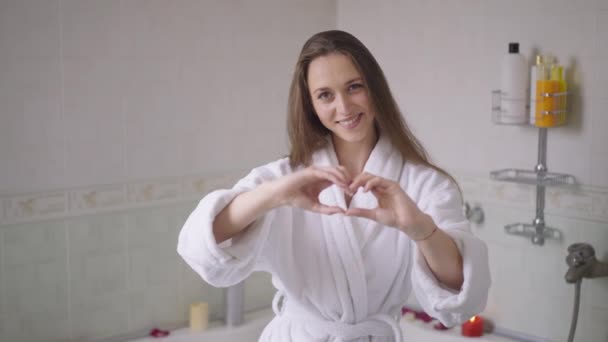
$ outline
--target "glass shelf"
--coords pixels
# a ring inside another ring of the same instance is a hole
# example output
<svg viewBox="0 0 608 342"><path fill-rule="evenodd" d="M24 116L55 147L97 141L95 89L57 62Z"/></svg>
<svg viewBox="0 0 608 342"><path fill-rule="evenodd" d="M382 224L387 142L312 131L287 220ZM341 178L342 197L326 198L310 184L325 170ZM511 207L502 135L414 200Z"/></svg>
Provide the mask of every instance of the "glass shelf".
<svg viewBox="0 0 608 342"><path fill-rule="evenodd" d="M575 184L575 178L571 175L546 172L537 172L528 170L514 169L504 169L490 172L490 177L495 180L509 182L545 186L567 186Z"/></svg>
<svg viewBox="0 0 608 342"><path fill-rule="evenodd" d="M560 231L550 227L544 226L543 225L539 231L536 226L532 224L522 223L514 223L506 225L504 228L508 234L523 236L533 238L538 238L545 239L562 240L562 235Z"/></svg>

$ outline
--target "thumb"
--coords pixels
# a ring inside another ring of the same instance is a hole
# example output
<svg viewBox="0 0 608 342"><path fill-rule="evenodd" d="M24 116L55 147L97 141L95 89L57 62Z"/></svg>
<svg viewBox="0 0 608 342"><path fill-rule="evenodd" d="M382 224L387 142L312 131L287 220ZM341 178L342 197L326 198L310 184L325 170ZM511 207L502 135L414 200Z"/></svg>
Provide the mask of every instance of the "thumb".
<svg viewBox="0 0 608 342"><path fill-rule="evenodd" d="M360 217L367 218L371 220L376 220L376 210L360 208L349 208L345 213L346 216L355 216Z"/></svg>

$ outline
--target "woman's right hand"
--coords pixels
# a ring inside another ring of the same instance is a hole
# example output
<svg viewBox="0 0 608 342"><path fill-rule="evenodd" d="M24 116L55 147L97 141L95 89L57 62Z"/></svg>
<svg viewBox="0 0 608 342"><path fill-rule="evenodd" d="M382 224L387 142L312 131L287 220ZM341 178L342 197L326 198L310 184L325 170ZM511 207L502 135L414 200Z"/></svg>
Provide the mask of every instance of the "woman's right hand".
<svg viewBox="0 0 608 342"><path fill-rule="evenodd" d="M280 178L275 181L275 188L279 205L286 205L320 213L329 215L339 213L344 213L344 209L336 206L327 206L319 202L319 194L325 189L335 183L347 193L351 193L348 187L352 180L343 166L333 167L326 167L310 166L306 168Z"/></svg>

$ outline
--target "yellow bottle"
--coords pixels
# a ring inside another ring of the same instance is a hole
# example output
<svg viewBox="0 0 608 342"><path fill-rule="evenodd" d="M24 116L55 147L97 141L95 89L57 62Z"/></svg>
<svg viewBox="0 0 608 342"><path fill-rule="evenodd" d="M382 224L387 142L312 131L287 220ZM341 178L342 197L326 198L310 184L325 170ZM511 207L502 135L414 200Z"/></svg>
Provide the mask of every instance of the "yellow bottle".
<svg viewBox="0 0 608 342"><path fill-rule="evenodd" d="M537 127L553 127L556 125L555 114L554 114L557 109L556 103L554 99L555 98L550 95L559 92L559 82L552 80L537 80L537 102L536 121L535 123Z"/></svg>
<svg viewBox="0 0 608 342"><path fill-rule="evenodd" d="M536 89L536 120L535 125L538 127L554 127L565 123L565 96L561 93L565 93L565 82L563 79L563 68L557 64L545 65L542 67L549 69L548 75L548 79L538 79Z"/></svg>
<svg viewBox="0 0 608 342"><path fill-rule="evenodd" d="M555 65L551 70L551 79L558 81L559 85L559 95L556 99L558 112L556 115L556 125L564 125L566 118L566 113L567 85L564 79L563 68L561 65Z"/></svg>

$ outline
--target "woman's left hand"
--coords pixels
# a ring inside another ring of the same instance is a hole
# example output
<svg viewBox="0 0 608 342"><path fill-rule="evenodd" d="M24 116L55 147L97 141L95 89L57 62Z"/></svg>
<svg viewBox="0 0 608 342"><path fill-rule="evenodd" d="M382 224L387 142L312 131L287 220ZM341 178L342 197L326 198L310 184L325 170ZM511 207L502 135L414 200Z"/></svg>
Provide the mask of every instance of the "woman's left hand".
<svg viewBox="0 0 608 342"><path fill-rule="evenodd" d="M349 186L349 190L353 193L357 191L359 187L363 187L364 192L372 191L378 202L378 207L373 209L357 208L350 208L344 213L348 216L355 216L367 218L376 221L385 225L394 227L401 230L414 240L424 237L435 227L429 226L429 221L430 217L423 213L401 187L398 183L369 173L362 173L355 178Z"/></svg>

